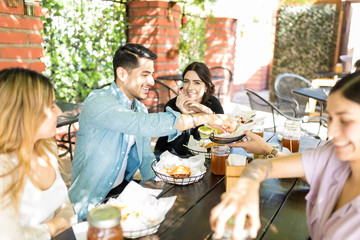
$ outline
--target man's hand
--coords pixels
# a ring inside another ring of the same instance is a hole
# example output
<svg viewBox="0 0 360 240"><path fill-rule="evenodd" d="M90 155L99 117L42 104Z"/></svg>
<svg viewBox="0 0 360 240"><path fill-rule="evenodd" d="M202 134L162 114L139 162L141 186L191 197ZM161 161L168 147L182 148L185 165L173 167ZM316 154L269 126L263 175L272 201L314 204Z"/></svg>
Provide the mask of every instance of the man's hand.
<svg viewBox="0 0 360 240"><path fill-rule="evenodd" d="M228 116L224 114L213 114L210 121L208 121L208 124L212 127L218 129L219 129L223 132L227 132L231 133L235 131L237 127L238 124L239 123Z"/></svg>

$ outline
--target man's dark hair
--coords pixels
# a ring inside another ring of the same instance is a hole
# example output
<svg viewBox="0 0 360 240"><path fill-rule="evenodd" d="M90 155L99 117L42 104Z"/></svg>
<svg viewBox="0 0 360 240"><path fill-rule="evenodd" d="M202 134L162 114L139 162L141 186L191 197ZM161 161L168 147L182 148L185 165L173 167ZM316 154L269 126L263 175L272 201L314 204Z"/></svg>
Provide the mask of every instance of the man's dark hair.
<svg viewBox="0 0 360 240"><path fill-rule="evenodd" d="M132 70L138 67L139 67L139 63L138 58L146 58L151 60L155 60L157 57L157 55L147 48L142 45L138 44L130 43L128 43L124 45L120 47L119 47L114 56L113 60L114 78L114 82L116 79L116 70L119 66L123 68L130 74Z"/></svg>

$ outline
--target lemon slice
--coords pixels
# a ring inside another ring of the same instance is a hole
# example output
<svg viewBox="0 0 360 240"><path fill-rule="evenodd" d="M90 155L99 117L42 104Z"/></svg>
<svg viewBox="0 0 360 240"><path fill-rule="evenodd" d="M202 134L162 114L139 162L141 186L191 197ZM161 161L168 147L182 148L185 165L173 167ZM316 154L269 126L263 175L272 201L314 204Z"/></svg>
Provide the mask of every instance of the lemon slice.
<svg viewBox="0 0 360 240"><path fill-rule="evenodd" d="M198 130L200 134L201 139L202 138L209 138L209 137L213 131L216 134L221 134L222 132L218 129L213 128L206 126L201 126L201 128L200 126Z"/></svg>

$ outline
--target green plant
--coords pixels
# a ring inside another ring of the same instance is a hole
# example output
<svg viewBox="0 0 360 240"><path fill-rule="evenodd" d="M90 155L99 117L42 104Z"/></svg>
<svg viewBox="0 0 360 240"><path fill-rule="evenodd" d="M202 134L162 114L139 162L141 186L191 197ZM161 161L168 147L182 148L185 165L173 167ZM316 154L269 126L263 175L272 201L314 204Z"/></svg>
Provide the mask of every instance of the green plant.
<svg viewBox="0 0 360 240"><path fill-rule="evenodd" d="M79 1L75 0L42 0L42 7L48 10L44 22L43 34L45 41L46 56L45 61L47 69L46 74L52 79L56 92L57 99L68 101L81 101L88 95L91 90L100 86L113 80L112 57L118 46L126 41L125 31L128 24L125 17L126 13L125 6L118 3L98 0L83 0Z"/></svg>
<svg viewBox="0 0 360 240"><path fill-rule="evenodd" d="M205 39L206 41L205 34L206 24L205 19L195 16L187 15L187 24L182 28L180 32L179 57L179 66L182 71L187 65L188 65L192 62L197 61L203 62L206 48Z"/></svg>
<svg viewBox="0 0 360 240"><path fill-rule="evenodd" d="M315 72L322 71L328 71L332 69L336 43L336 36L335 21L337 15L335 5L316 5L312 6L285 6L281 7L278 15L276 37L274 55L274 63L272 67L272 77L270 87L272 87L275 77L282 73L293 73L298 74L310 80L316 77Z"/></svg>

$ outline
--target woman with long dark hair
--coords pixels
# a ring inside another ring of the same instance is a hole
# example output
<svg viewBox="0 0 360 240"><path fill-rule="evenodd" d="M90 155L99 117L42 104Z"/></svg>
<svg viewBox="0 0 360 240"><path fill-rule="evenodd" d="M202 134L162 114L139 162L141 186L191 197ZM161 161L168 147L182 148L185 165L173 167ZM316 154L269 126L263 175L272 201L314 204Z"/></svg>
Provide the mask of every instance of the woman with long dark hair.
<svg viewBox="0 0 360 240"><path fill-rule="evenodd" d="M215 88L209 68L204 63L198 62L193 62L184 69L183 74L183 83L182 94L172 99L166 104L165 108L169 107L176 111L184 113L210 113L223 114L224 111L219 100L214 96ZM200 136L198 132L198 127L196 127L182 132L182 134L173 140L167 137L160 137L157 142L155 148L155 153L158 157L163 152L167 150L174 154L184 157L192 156L186 147L182 146L188 144L188 142L191 134L195 139L200 140Z"/></svg>

